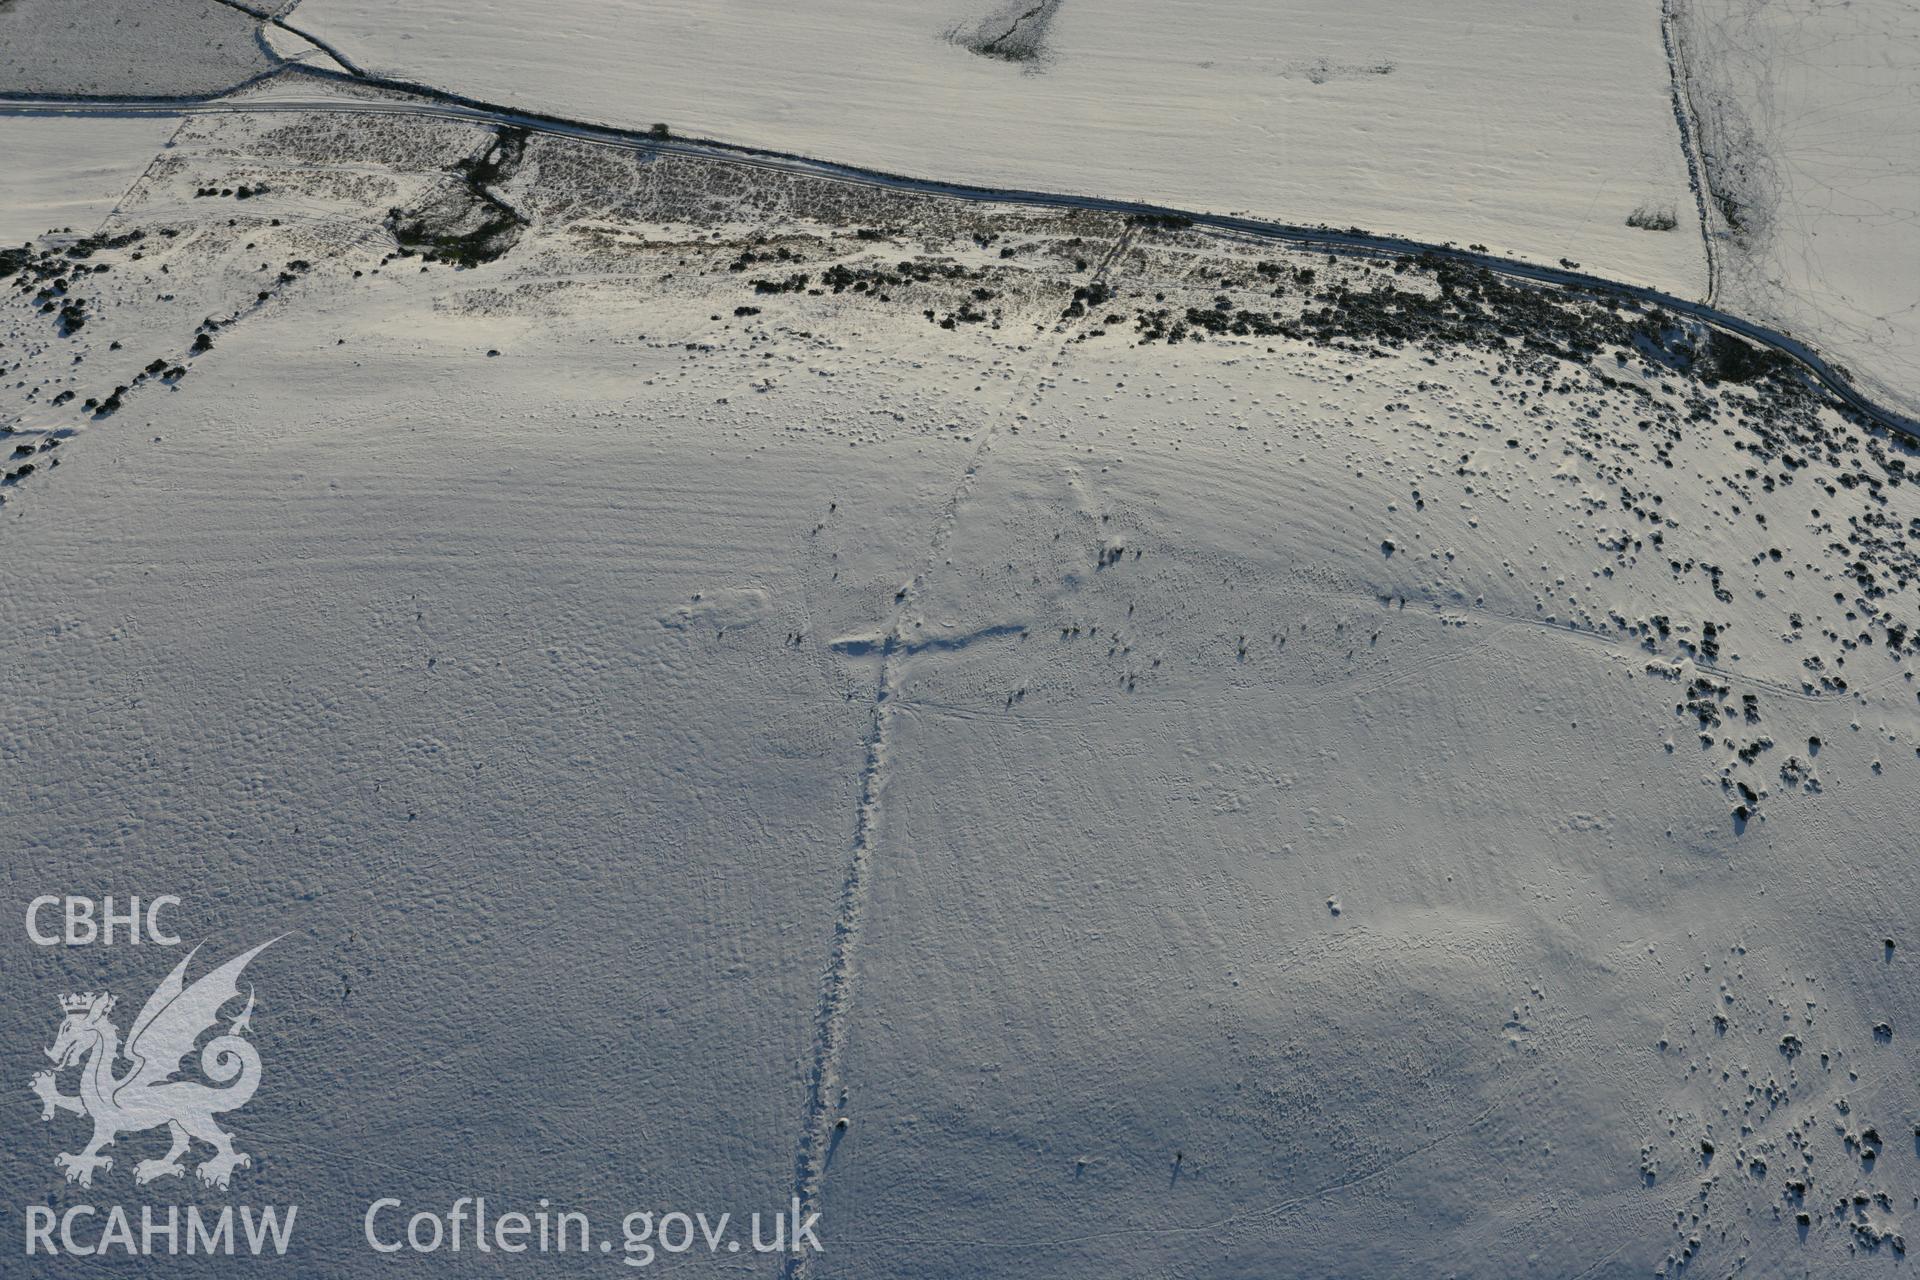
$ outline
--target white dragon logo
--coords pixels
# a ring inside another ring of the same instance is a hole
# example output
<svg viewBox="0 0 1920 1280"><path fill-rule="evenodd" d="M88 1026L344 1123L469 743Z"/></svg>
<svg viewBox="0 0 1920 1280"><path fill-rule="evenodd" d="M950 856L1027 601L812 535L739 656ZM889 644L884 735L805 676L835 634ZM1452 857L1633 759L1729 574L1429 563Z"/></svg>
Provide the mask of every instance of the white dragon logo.
<svg viewBox="0 0 1920 1280"><path fill-rule="evenodd" d="M94 1172L112 1169L113 1159L99 1153L120 1135L166 1125L173 1145L163 1158L140 1160L133 1170L137 1185L186 1172L181 1162L193 1138L214 1147L214 1154L196 1167L197 1178L207 1186L227 1189L233 1168L251 1166L251 1157L234 1149L233 1136L216 1125L214 1116L246 1105L262 1078L259 1055L243 1035L249 1029L254 1003L250 988L245 1008L223 1033L209 1040L199 1054L202 1073L223 1087L174 1078L202 1035L217 1024L222 1006L239 995L238 978L247 964L277 938L241 954L187 986L184 975L197 947L173 970L148 999L131 1027L124 1054L131 1067L116 1077L113 1066L121 1056L119 1030L108 1017L116 1001L107 993L62 996L63 1021L47 1054L57 1067L36 1073L30 1085L41 1101L43 1122L63 1111L90 1116L94 1125L93 1137L81 1154L57 1154L54 1162L70 1182L91 1187ZM59 1093L55 1072L84 1063L77 1096Z"/></svg>

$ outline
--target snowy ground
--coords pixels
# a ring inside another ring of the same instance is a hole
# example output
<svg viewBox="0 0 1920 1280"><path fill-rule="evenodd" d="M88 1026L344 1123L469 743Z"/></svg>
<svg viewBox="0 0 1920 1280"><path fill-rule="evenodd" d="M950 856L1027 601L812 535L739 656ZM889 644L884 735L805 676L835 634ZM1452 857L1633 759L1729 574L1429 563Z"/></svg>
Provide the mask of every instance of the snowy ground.
<svg viewBox="0 0 1920 1280"><path fill-rule="evenodd" d="M358 1217L370 1197L551 1196L606 1217L638 1204L770 1209L797 1192L826 1213L820 1276L1815 1275L1898 1265L1920 1182L1910 921L1920 729L1912 672L1920 523L1908 446L1863 431L1754 354L1656 316L1410 261L1312 256L1106 217L968 206L421 119L269 114L192 118L93 239L8 260L0 420L12 432L0 516L18 571L0 603L0 755L21 805L0 818L15 918L51 867L76 884L186 885L195 927L235 938L293 928L261 964L257 1043L280 1074L235 1123L260 1155L243 1196L302 1203L301 1257L327 1274L371 1274ZM8 1044L44 1043L55 990L149 978L141 953L48 953L16 943L21 996L0 1002ZM4 1112L9 1203L72 1202L50 1162L69 1140L25 1102ZM522 1270L498 1256L416 1262L462 1275Z"/></svg>
<svg viewBox="0 0 1920 1280"><path fill-rule="evenodd" d="M1599 274L1695 296L1705 280L1654 0L1597 6L1482 0L1438 6L1401 0L1225 5L1192 0L1032 6L978 0L704 3L548 3L531 30L522 4L432 0L398 6L375 0L305 0L296 19L367 69L520 107L642 129L659 120L682 132L907 173L983 184L1145 199L1180 207L1383 230L1436 242L1476 243L1548 263L1569 255ZM1675 213L1675 229L1651 232L1626 225L1635 210Z"/></svg>
<svg viewBox="0 0 1920 1280"><path fill-rule="evenodd" d="M59 0L12 0L0 5L0 95L59 94L135 97L144 95L187 96L220 93L273 69L276 61L258 37L259 22L240 6L210 0L89 0L81 5Z"/></svg>
<svg viewBox="0 0 1920 1280"><path fill-rule="evenodd" d="M17 118L5 122L8 151L3 199L0 203L0 243L12 247L59 228L71 228L81 235L92 231L149 164L179 123L169 118L92 118L81 120Z"/></svg>
<svg viewBox="0 0 1920 1280"><path fill-rule="evenodd" d="M1920 144L1920 10L1902 0L1861 0L1841 5L1808 0L1687 0L1682 24L1692 105L1700 119L1711 184L1721 197L1710 209L1716 236L1719 304L1808 339L1849 368L1862 387L1911 414L1920 410L1913 372L1920 367Z"/></svg>

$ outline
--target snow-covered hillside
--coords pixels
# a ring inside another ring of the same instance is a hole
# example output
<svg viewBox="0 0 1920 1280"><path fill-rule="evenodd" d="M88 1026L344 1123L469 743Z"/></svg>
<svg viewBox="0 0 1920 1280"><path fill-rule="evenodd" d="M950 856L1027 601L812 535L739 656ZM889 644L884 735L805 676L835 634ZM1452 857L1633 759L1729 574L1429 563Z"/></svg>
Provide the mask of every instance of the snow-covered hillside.
<svg viewBox="0 0 1920 1280"><path fill-rule="evenodd" d="M1917 892L1914 450L1839 413L1766 352L1617 300L1529 289L1438 260L1300 254L1159 222L954 202L442 120L270 111L191 118L92 239L44 241L6 260L3 522L18 571L0 603L0 751L18 804L3 818L15 918L51 868L75 883L192 886L195 920L234 938L294 930L261 964L261 1053L286 1073L247 1110L248 1197L302 1203L301 1259L322 1274L372 1274L359 1217L370 1197L551 1196L610 1219L638 1204L824 1210L823 1276L1795 1276L1898 1264L1919 1183L1910 908ZM53 1134L26 1104L3 1112L11 1201L56 1199ZM21 949L21 991L145 977L150 960ZM39 995L0 1001L8 1044L43 1042L49 1013ZM517 1274L524 1259L461 1257L459 1274ZM682 1270L750 1271L746 1260L687 1257Z"/></svg>

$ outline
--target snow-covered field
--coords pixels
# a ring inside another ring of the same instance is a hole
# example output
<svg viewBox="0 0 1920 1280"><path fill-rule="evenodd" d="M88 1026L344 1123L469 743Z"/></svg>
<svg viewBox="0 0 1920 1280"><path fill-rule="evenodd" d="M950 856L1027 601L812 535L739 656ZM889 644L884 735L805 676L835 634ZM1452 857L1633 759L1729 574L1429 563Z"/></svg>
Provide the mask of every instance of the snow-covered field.
<svg viewBox="0 0 1920 1280"><path fill-rule="evenodd" d="M1712 186L1721 199L1712 206L1721 305L1809 339L1847 366L1863 388L1914 415L1920 407L1920 141L1920 10L1905 0L1860 0L1838 5L1815 0L1687 0L1682 24L1691 101L1700 119Z"/></svg>
<svg viewBox="0 0 1920 1280"><path fill-rule="evenodd" d="M0 6L0 95L65 94L134 97L150 94L181 97L222 92L272 69L275 63L258 39L259 22L241 6L214 0L88 0L82 5L63 0L9 0Z"/></svg>
<svg viewBox="0 0 1920 1280"><path fill-rule="evenodd" d="M102 118L64 119L28 117L5 121L7 157L0 183L0 245L16 246L50 231L70 227L80 234L90 233L150 163L179 122L169 118Z"/></svg>
<svg viewBox="0 0 1920 1280"><path fill-rule="evenodd" d="M488 0L305 0L295 18L367 69L517 107L641 128L663 121L679 132L919 175L997 186L1105 195L1486 246L1549 263L1568 255L1600 274L1697 297L1706 287L1655 0L1601 5L1484 0L1438 5L1401 0L1224 4L1191 0L997 5L993 0L858 0L795 5L774 0L545 3L532 24L525 5ZM1649 232L1626 224L1635 210L1675 215L1675 229Z"/></svg>
<svg viewBox="0 0 1920 1280"><path fill-rule="evenodd" d="M0 602L0 757L9 776L7 910L67 885L184 887L195 936L292 935L261 959L254 1038L277 1075L233 1122L258 1156L230 1198L302 1204L297 1264L323 1275L385 1273L359 1235L368 1200L552 1199L610 1221L631 1207L774 1209L796 1193L826 1216L811 1276L1798 1276L1899 1268L1920 1180L1911 913L1917 892L1914 449L1849 419L1755 350L1622 304L1532 290L1431 261L1310 254L1103 215L972 205L432 119L281 111L191 118L94 237L7 260L0 421L10 432L0 525L17 569ZM43 951L18 942L0 1026L25 1063L51 1035L54 991L152 980L146 953ZM68 1188L51 1166L75 1122L45 1128L25 1091L0 1117L9 1204L196 1197L190 1186ZM527 1258L405 1258L433 1274L519 1274ZM690 1255L676 1269L775 1275L771 1259Z"/></svg>

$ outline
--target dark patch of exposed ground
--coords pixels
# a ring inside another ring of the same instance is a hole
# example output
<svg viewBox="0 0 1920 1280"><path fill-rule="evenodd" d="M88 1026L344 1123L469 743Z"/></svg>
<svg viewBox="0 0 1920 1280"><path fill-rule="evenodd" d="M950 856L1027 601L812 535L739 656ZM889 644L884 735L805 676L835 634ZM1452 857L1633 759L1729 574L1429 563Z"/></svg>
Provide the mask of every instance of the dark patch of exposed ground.
<svg viewBox="0 0 1920 1280"><path fill-rule="evenodd" d="M1051 54L1049 43L1050 28L1063 0L1012 0L975 22L958 24L945 34L949 41L983 57L1038 68Z"/></svg>
<svg viewBox="0 0 1920 1280"><path fill-rule="evenodd" d="M426 258L469 267L498 259L511 250L526 225L526 220L491 190L492 186L511 177L521 162L527 139L525 129L501 128L481 155L461 159L450 169L450 180L440 194L411 210L391 209L386 224L402 248Z"/></svg>

